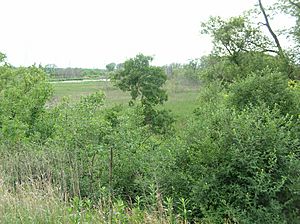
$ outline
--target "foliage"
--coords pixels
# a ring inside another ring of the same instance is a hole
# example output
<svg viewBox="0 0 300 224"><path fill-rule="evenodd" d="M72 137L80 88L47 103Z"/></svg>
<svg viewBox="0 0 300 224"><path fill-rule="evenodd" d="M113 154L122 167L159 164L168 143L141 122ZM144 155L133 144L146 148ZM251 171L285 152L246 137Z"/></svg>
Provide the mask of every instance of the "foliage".
<svg viewBox="0 0 300 224"><path fill-rule="evenodd" d="M44 69L45 73L51 76L55 76L56 71L57 67L55 64L48 64L46 65L45 65Z"/></svg>
<svg viewBox="0 0 300 224"><path fill-rule="evenodd" d="M160 88L165 84L167 78L162 69L158 67L152 66L151 67L150 63L154 58L140 54L133 58L125 61L123 70L121 70L114 75L114 80L116 81L116 85L123 91L130 91L131 96L132 100L136 100L140 95L141 99L142 105L151 105L161 104L167 100L167 96L166 91Z"/></svg>
<svg viewBox="0 0 300 224"><path fill-rule="evenodd" d="M83 68L69 68L71 67L65 68L60 68L53 64L49 64L44 67L44 71L50 76L51 80L56 81L72 80L93 79L101 77L105 77L107 76L106 72L107 73L105 69L101 69Z"/></svg>
<svg viewBox="0 0 300 224"><path fill-rule="evenodd" d="M116 67L116 63L110 63L106 65L106 69L109 73L110 72L114 71Z"/></svg>
<svg viewBox="0 0 300 224"><path fill-rule="evenodd" d="M283 115L290 114L297 115L300 109L299 104L299 99L297 95L288 87L288 79L284 77L281 73L273 73L267 70L263 70L262 72L254 74L246 78L239 82L237 82L230 86L229 89L230 93L228 99L230 106L239 110L243 110L249 106L254 106L259 105L263 103L269 108L273 109L277 108Z"/></svg>
<svg viewBox="0 0 300 224"><path fill-rule="evenodd" d="M201 58L201 65L200 76L202 80L203 80L205 84L208 84L212 82L217 81L225 85L229 84L227 83L232 83L240 75L238 66L228 60L228 58L211 55L209 56L205 56Z"/></svg>
<svg viewBox="0 0 300 224"><path fill-rule="evenodd" d="M6 56L6 55L0 52L0 63L5 62Z"/></svg>
<svg viewBox="0 0 300 224"><path fill-rule="evenodd" d="M236 60L238 64L232 62L229 57L225 56L211 55L202 57L200 66L199 75L205 84L208 84L215 81L220 82L223 86L228 86L236 81L242 80L247 77L254 73L261 73L266 69L272 72L281 72L286 73L286 67L284 63L280 58L276 56L272 56L264 53L256 52L243 52L245 53L240 53Z"/></svg>
<svg viewBox="0 0 300 224"><path fill-rule="evenodd" d="M263 105L246 109L240 112L224 108L224 104L215 104L209 103L198 109L198 116L191 125L186 138L186 146L178 159L176 171L185 170L187 185L183 188L175 189L188 195L193 204L194 212L208 222L217 223L227 222L240 223L295 223L296 218L299 214L299 208L295 205L299 203L299 192L297 188L299 184L299 150L299 133L295 133L298 121L294 121L287 117L282 117L278 111L269 109Z"/></svg>
<svg viewBox="0 0 300 224"><path fill-rule="evenodd" d="M286 14L295 18L295 22L294 26L290 29L286 31L287 33L287 37L292 40L290 41L295 43L292 49L290 49L291 52L293 56L299 65L300 60L299 56L300 38L300 2L297 0L277 0L275 4L275 8L277 12L282 12Z"/></svg>
<svg viewBox="0 0 300 224"><path fill-rule="evenodd" d="M45 105L52 93L52 88L46 81L45 73L40 69L34 66L26 68L14 68L8 64L6 64L0 67L0 137L1 141L14 142L22 141L32 135L35 124L37 120L45 112Z"/></svg>
<svg viewBox="0 0 300 224"><path fill-rule="evenodd" d="M109 203L107 199L104 195L97 203L93 205L91 200L77 197L75 197L69 201L64 201L60 199L57 193L57 189L52 185L48 183L41 188L41 182L33 182L35 183L18 185L16 192L11 192L6 185L0 185L0 223L22 223L26 224L37 223L109 223ZM113 204L113 223L146 223L150 224L155 223L170 223L170 219L174 223L186 223L184 219L181 215L174 212L172 203L163 204L161 208L160 213L156 210L152 210L147 208L142 208L140 204L128 205L122 200L118 199Z"/></svg>
<svg viewBox="0 0 300 224"><path fill-rule="evenodd" d="M255 25L245 16L241 16L237 17L232 17L227 20L224 20L219 17L211 17L207 22L202 24L202 33L210 35L213 39L214 49L211 55L203 57L201 60L199 75L207 83L216 80L218 80L226 86L234 81L242 79L253 73L261 72L265 69L268 69L274 72L278 71L285 75L286 74L291 78L299 77L299 66L296 65L292 57L281 48L280 43L278 43L277 49L272 43L262 32L260 27Z"/></svg>
<svg viewBox="0 0 300 224"><path fill-rule="evenodd" d="M140 54L121 65L111 65L117 70L110 72L117 87L131 94L131 107L106 105L104 92L96 91L100 85L87 85L89 89L80 100L73 102L66 98L54 105L50 105L51 88L42 70L33 66L28 68L15 68L5 62L5 55L0 55L0 222L27 222L104 223L108 222L110 213L113 223L297 223L300 216L300 161L300 116L300 89L298 80L288 78L291 70L296 73L298 68L296 62L283 60L275 51L271 43L246 16L224 19L213 17L203 26L203 32L212 35L214 42L214 52L204 58L192 60L186 65L173 65L166 68L171 80L168 85L174 84L176 78L184 77L193 82L205 83L200 90L197 105L189 105L190 95L186 95L185 103L177 106L195 107L194 115L183 121L179 129L173 129L172 124L174 120L168 111L162 109L162 105L167 101L167 92L164 88L167 78L163 68L150 65L154 58ZM95 75L102 70L65 69L72 75L81 75L87 71ZM61 95L74 91L74 86L60 86L65 90ZM105 88L116 90L105 83ZM121 94L117 93L115 98L121 98ZM49 198L48 203L42 203Z"/></svg>
<svg viewBox="0 0 300 224"><path fill-rule="evenodd" d="M232 17L227 20L224 20L219 17L211 17L206 23L202 23L202 33L208 34L213 38L214 50L215 54L220 55L228 55L231 61L238 64L237 58L239 53L246 52L269 52L267 51L275 52L271 47L271 43L258 27L255 27L246 16L241 16L237 17Z"/></svg>
<svg viewBox="0 0 300 224"><path fill-rule="evenodd" d="M167 99L167 95L166 90L162 89L162 88L166 81L167 77L162 68L149 65L153 58L149 56L145 56L142 54L138 54L136 57L125 61L123 69L116 72L113 76L115 83L121 90L126 91L130 91L132 99L130 102L131 106L138 97L140 97L141 105L143 106L145 121L144 119L145 124L153 127L153 131L157 131L163 133L169 128L167 126L172 124L173 120L170 114L166 111L158 111L154 107L159 104L163 104Z"/></svg>
<svg viewBox="0 0 300 224"><path fill-rule="evenodd" d="M182 85L186 83L190 85L193 85L198 86L196 85L200 83L199 75L200 61L201 63L200 59L192 59L186 64L185 64L178 66L175 65L174 68L172 66L173 71L172 72L173 78L177 79L182 82L180 84Z"/></svg>

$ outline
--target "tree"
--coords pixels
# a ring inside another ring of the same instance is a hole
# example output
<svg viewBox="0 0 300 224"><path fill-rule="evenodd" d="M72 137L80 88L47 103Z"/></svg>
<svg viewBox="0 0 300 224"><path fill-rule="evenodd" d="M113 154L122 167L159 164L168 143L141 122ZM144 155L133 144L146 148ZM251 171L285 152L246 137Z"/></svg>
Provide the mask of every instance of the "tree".
<svg viewBox="0 0 300 224"><path fill-rule="evenodd" d="M0 63L5 62L6 56L6 55L0 52Z"/></svg>
<svg viewBox="0 0 300 224"><path fill-rule="evenodd" d="M167 77L163 69L155 66L151 66L150 63L153 59L151 56L144 56L143 54L139 54L134 58L132 58L124 62L124 68L116 73L113 77L117 86L124 91L130 91L132 99L131 104L139 97L141 97L141 101L144 106L153 106L159 104L163 104L167 99L166 90L162 89L162 86L166 83Z"/></svg>
<svg viewBox="0 0 300 224"><path fill-rule="evenodd" d="M212 54L213 56L221 57L223 62L231 67L230 71L227 74L228 66L225 66L226 70L217 76L220 77L222 82L231 82L236 78L241 77L245 77L252 72L259 70L258 68L270 67L281 72L284 76L286 75L291 79L297 78L297 70L294 59L297 58L297 52L292 54L282 47L277 35L271 25L271 19L267 12L267 10L262 3L262 0L258 0L258 10L254 11L256 13L262 14L265 22L261 22L256 25L249 19L249 15L256 16L252 11L249 11L247 15L229 18L227 21L219 17L211 17L207 22L202 24L202 33L210 35L213 39L214 48ZM262 31L260 23L266 26L273 40L268 38ZM207 72L203 74L207 77L216 77L216 74L208 73ZM295 5L293 12L294 14L298 10ZM220 66L220 63L215 64ZM221 67L224 68L224 67L221 63Z"/></svg>
<svg viewBox="0 0 300 224"><path fill-rule="evenodd" d="M284 70L284 72L288 74L289 78L293 79L297 76L297 72L295 66L295 61L299 60L298 55L299 54L298 50L295 51L294 49L299 49L300 39L299 25L300 17L300 2L296 0L278 0L274 6L279 6L279 11L287 13L292 16L296 17L296 26L293 27L290 32L285 30L283 33L287 37L292 36L294 40L297 44L295 45L293 50L288 51L283 48L279 40L279 36L276 33L271 25L271 18L267 11L268 9L264 6L262 0L258 0L259 9L264 18L264 22L260 23L266 26L276 46L277 50L277 54L281 60ZM279 13L276 11L276 7L272 7L268 10L271 12L274 14Z"/></svg>
<svg viewBox="0 0 300 224"><path fill-rule="evenodd" d="M113 74L113 80L115 81L115 85L124 91L129 91L132 99L129 104L133 106L137 99L140 99L141 105L143 106L145 121L144 123L151 126L155 132L162 133L166 133L174 120L167 111L163 110L159 110L154 106L164 103L167 99L167 95L166 90L162 89L163 85L166 83L167 77L164 70L159 67L150 65L150 62L154 59L150 56L146 56L142 54L138 54L135 58L132 58L124 62L123 69L120 70Z"/></svg>
<svg viewBox="0 0 300 224"><path fill-rule="evenodd" d="M54 76L56 72L57 66L54 64L47 64L44 69L45 72L51 76Z"/></svg>
<svg viewBox="0 0 300 224"><path fill-rule="evenodd" d="M106 65L106 67L107 71L111 72L115 70L116 66L116 63L110 63Z"/></svg>
<svg viewBox="0 0 300 224"><path fill-rule="evenodd" d="M116 69L119 70L123 68L123 63L119 63L116 65Z"/></svg>
<svg viewBox="0 0 300 224"><path fill-rule="evenodd" d="M223 20L222 18L218 17L212 17L206 22L202 24L202 34L209 34L213 39L214 50L214 54L222 56L226 55L230 57L231 61L237 64L239 63L237 59L240 53L247 52L276 52L270 41L267 36L265 36L259 28L252 23L250 21L246 16L240 16L236 17L232 17L227 20Z"/></svg>
<svg viewBox="0 0 300 224"><path fill-rule="evenodd" d="M278 52L277 52L280 57L285 58L285 56L283 50L283 49L277 36L273 30L273 28L271 26L269 19L269 17L266 12L261 0L258 0L259 6L260 9L264 17L265 23L262 24L266 26L274 41L278 50Z"/></svg>

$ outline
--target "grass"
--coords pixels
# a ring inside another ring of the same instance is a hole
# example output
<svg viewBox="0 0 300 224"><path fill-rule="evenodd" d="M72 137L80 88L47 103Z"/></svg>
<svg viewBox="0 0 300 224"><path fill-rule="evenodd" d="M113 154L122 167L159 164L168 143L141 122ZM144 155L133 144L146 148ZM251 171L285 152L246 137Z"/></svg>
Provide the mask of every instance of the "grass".
<svg viewBox="0 0 300 224"><path fill-rule="evenodd" d="M36 189L34 185L28 186L18 186L17 192L12 193L10 192L2 186L0 186L0 224L9 224L13 223L18 224L42 224L47 223L51 224L68 223L72 224L83 223L109 223L109 203L103 204L100 200L98 205L94 206L90 205L88 200L76 198L69 202L61 201L55 194L51 186L44 190ZM179 215L168 212L169 207L161 207L161 211L156 210L147 210L136 207L131 208L127 206L121 201L117 200L113 205L113 209L112 224L127 223L137 224L141 223L148 224L175 224L188 223L185 219Z"/></svg>
<svg viewBox="0 0 300 224"><path fill-rule="evenodd" d="M75 102L79 100L81 96L85 96L95 92L101 90L105 93L106 97L106 102L110 105L127 102L130 98L129 94L127 94L123 92L115 87L109 82L106 82L101 81L97 82L92 82L70 83L66 83L62 82L58 83L54 83L52 84L54 88L54 101L56 102L60 100L64 97L69 97L71 101L71 102Z"/></svg>
<svg viewBox="0 0 300 224"><path fill-rule="evenodd" d="M10 152L0 151L0 223L4 224L17 223L15 224L48 223L109 223L110 214L110 202L107 191L104 189L98 201L94 201L76 196L72 196L67 193L62 193L62 184L58 181L65 182L61 178L56 181L42 177L46 173L54 172L52 165L55 163L60 163L60 157L64 158L67 156L61 152L55 152L51 149L45 151L40 149L32 150L25 148L19 152ZM140 196L140 203L133 204L124 202L116 197L113 202L112 224L127 223L137 224L141 223L150 224L187 223L184 214L174 212L174 203L167 203L161 197L157 196L155 200L148 203ZM76 169L73 169L74 176L78 176ZM153 189L153 195L157 195L156 189ZM64 173L62 169L56 171ZM22 159L22 164L19 163Z"/></svg>
<svg viewBox="0 0 300 224"><path fill-rule="evenodd" d="M105 93L106 97L106 105L111 106L117 104L127 104L130 99L129 93L122 91L115 87L109 82L98 81L100 82L65 83L64 82L58 83L53 83L54 91L54 97L52 101L53 103L57 103L59 101L64 97L70 97L71 102L75 102L79 100L81 96L85 96L95 92L101 90ZM192 86L181 85L173 81L168 81L166 88L168 93L169 99L162 107L168 110L171 110L177 120L181 123L188 117L190 116L195 108L196 103L198 95L198 87Z"/></svg>

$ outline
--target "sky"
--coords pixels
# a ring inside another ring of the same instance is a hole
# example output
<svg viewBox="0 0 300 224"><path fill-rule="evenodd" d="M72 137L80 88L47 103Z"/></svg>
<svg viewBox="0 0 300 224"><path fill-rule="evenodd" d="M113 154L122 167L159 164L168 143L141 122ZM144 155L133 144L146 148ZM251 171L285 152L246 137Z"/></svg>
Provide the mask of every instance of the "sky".
<svg viewBox="0 0 300 224"><path fill-rule="evenodd" d="M184 63L193 58L197 58L209 53L212 47L209 37L200 34L201 23L207 20L209 16L217 16L227 17L241 14L245 10L249 9L255 4L256 0L146 0L0 0L0 52L6 53L8 62L16 66L28 66L34 64L54 64L61 67L104 68L106 64L113 62L121 63L139 53L154 56L154 64L161 65L175 63Z"/></svg>

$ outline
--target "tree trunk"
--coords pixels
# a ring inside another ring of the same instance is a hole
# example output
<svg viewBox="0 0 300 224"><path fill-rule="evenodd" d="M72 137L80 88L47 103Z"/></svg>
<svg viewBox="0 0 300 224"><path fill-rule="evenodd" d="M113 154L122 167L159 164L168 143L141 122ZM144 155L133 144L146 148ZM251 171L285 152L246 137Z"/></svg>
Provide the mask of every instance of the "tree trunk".
<svg viewBox="0 0 300 224"><path fill-rule="evenodd" d="M282 58L284 59L285 57L284 53L278 38L274 31L273 30L270 24L268 16L266 13L265 9L262 4L262 1L260 0L258 0L260 9L263 14L265 21L264 25L265 25L273 38L277 47L278 51L278 55Z"/></svg>

